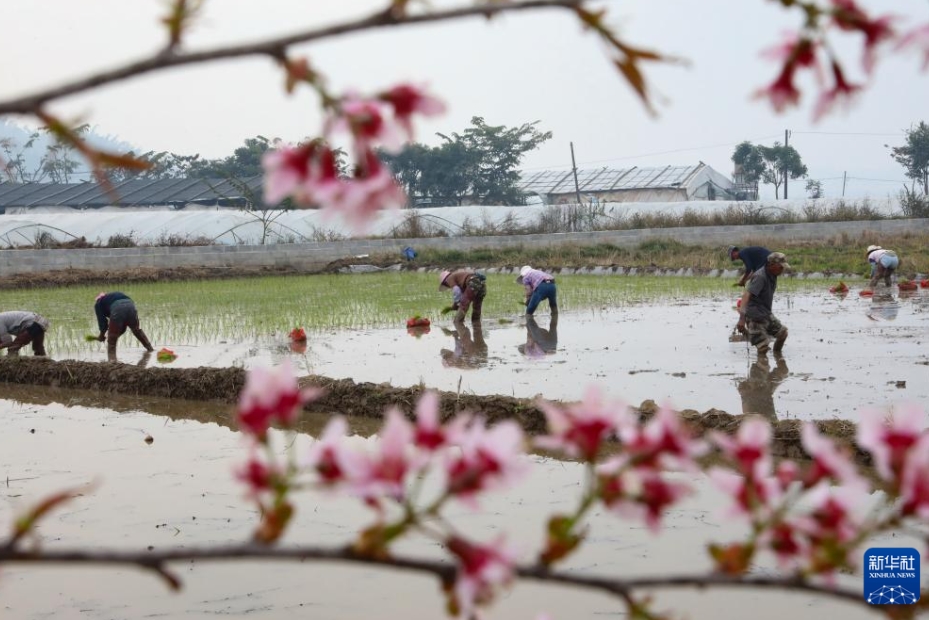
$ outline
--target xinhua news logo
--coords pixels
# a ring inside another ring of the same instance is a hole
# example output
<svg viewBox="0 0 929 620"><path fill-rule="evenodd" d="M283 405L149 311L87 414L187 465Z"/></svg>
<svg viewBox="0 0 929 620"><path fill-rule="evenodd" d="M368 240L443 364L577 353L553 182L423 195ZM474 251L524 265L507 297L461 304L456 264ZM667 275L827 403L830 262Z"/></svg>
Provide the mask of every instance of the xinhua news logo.
<svg viewBox="0 0 929 620"><path fill-rule="evenodd" d="M920 599L920 554L915 548L869 548L864 555L864 575L863 594L866 602L875 605L907 605L914 604Z"/></svg>

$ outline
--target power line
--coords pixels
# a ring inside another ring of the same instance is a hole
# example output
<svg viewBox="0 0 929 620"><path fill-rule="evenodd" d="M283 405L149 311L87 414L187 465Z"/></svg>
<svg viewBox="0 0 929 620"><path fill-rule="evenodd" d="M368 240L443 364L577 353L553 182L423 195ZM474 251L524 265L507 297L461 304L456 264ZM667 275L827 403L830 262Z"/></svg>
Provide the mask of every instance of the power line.
<svg viewBox="0 0 929 620"><path fill-rule="evenodd" d="M709 145L683 148L657 152L645 153L608 159L594 160L578 162L581 165L603 163L617 161L623 161L647 157L679 153L706 149L728 147L737 145L747 140L734 141L721 144ZM544 166L529 168L523 168L522 170L527 171L564 168L568 168L571 166L561 165L555 166ZM779 135L770 135L762 137L748 140L750 142L758 142L765 140L779 137Z"/></svg>
<svg viewBox="0 0 929 620"><path fill-rule="evenodd" d="M815 131L794 131L792 133L798 134L817 135L857 136L902 136L907 135L903 132L889 133L859 132L837 132Z"/></svg>

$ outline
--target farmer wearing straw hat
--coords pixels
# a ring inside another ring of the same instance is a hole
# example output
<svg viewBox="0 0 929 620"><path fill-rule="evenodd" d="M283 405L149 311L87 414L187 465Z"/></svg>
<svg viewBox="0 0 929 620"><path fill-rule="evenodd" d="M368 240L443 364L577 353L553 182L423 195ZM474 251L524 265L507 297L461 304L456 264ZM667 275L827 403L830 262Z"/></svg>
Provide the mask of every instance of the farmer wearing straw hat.
<svg viewBox="0 0 929 620"><path fill-rule="evenodd" d="M44 345L45 334L49 326L49 321L44 317L36 313L27 311L8 311L0 313L0 349L8 348L8 355L18 355L20 349L30 343L35 356L46 356Z"/></svg>
<svg viewBox="0 0 929 620"><path fill-rule="evenodd" d="M554 278L550 273L535 269L527 265L522 267L516 282L524 285L526 294L526 315L532 316L542 300L547 299L552 314L557 314L558 310L557 303L557 292Z"/></svg>
<svg viewBox="0 0 929 620"><path fill-rule="evenodd" d="M783 252L772 252L768 257L765 267L754 272L743 294L739 308L740 316L737 328L740 332L746 330L751 344L756 347L759 356L766 355L770 347L770 338L774 339L773 349L776 354L781 350L788 335L788 331L772 313L773 298L777 285L777 277L790 267Z"/></svg>
<svg viewBox="0 0 929 620"><path fill-rule="evenodd" d="M106 339L108 357L109 361L116 361L116 347L118 339L123 335L128 327L148 352L155 350L140 326L137 310L133 301L126 295L120 292L101 292L96 299L94 308L100 333L97 339L102 342Z"/></svg>
<svg viewBox="0 0 929 620"><path fill-rule="evenodd" d="M891 286L891 277L899 265L899 259L895 251L883 249L880 245L870 245L867 249L867 259L871 266L871 278L867 290L873 290L878 282L883 279L886 286Z"/></svg>
<svg viewBox="0 0 929 620"><path fill-rule="evenodd" d="M486 294L486 279L484 275L471 270L463 269L462 270L450 271L446 270L441 272L439 290L446 288L452 289L453 299L452 309L457 311L455 322L463 322L469 308L473 304L471 316L472 322L479 322L481 318L482 303Z"/></svg>
<svg viewBox="0 0 929 620"><path fill-rule="evenodd" d="M768 256L771 252L766 248L759 246L752 246L741 248L734 246L730 246L728 252L731 261L743 260L744 268L744 275L732 286L744 286L754 272L764 267Z"/></svg>

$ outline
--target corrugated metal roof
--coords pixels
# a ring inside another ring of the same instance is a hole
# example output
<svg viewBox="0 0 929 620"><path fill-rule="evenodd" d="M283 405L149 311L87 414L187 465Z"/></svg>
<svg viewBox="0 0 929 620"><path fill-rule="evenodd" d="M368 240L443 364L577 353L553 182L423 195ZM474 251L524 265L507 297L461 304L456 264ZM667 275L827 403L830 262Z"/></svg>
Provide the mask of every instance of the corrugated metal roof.
<svg viewBox="0 0 929 620"><path fill-rule="evenodd" d="M0 207L15 207L62 206L78 208L94 208L108 206L149 206L198 203L203 204L213 204L221 202L240 202L253 197L260 201L262 193L262 177L256 176L235 183L224 179L195 179L129 180L114 184L112 193L108 193L98 184L89 182L70 184L33 183L25 184L0 182ZM242 184L248 188L248 192L242 191ZM252 195L243 196L244 192Z"/></svg>
<svg viewBox="0 0 929 620"><path fill-rule="evenodd" d="M685 187L688 182L705 164L700 163L692 166L639 167L616 169L608 168L577 170L578 185L581 192L595 192L599 191L678 188ZM534 173L522 174L518 186L520 190L541 195L571 193L575 191L574 178L571 171L543 171Z"/></svg>

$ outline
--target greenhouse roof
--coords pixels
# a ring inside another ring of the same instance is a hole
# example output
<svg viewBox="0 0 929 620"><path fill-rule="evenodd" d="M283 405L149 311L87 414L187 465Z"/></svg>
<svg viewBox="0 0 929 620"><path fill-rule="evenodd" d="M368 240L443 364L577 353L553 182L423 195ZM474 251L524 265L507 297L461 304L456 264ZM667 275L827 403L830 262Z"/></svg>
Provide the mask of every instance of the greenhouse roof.
<svg viewBox="0 0 929 620"><path fill-rule="evenodd" d="M64 206L76 208L95 208L107 206L151 206L156 205L241 203L246 201L260 202L262 182L260 175L239 181L232 181L224 179L168 179L156 180L134 179L114 183L110 193L99 184L90 182L63 184L55 183L16 183L0 182L0 207L37 207Z"/></svg>
<svg viewBox="0 0 929 620"><path fill-rule="evenodd" d="M685 187L698 171L707 166L702 163L690 166L643 167L621 168L623 169L607 168L577 170L578 189L582 192L648 189L673 189ZM574 174L570 171L546 171L523 174L518 185L520 190L541 195L569 193L575 193Z"/></svg>

